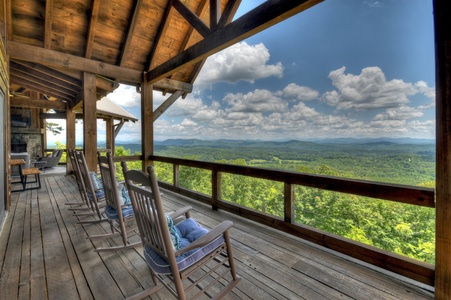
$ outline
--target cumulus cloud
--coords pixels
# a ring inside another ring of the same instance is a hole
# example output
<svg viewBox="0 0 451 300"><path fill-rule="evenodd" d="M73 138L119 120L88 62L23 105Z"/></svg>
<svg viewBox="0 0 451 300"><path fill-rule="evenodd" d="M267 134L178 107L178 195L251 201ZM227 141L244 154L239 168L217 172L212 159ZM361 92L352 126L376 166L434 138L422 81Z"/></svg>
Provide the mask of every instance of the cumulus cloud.
<svg viewBox="0 0 451 300"><path fill-rule="evenodd" d="M379 67L369 67L362 69L361 74L357 75L349 74L345 74L346 67L342 67L329 73L329 77L332 81L333 86L337 89L324 93L323 99L326 103L339 109L346 109L365 110L397 107L409 103L409 97L419 92L412 83L407 83L401 80L395 79L388 81L382 71Z"/></svg>
<svg viewBox="0 0 451 300"><path fill-rule="evenodd" d="M250 112L282 112L287 110L288 104L284 101L278 97L274 95L271 91L265 90L256 89L254 92L250 92L246 94L239 93L235 94L228 94L224 97L223 101L228 105L231 111Z"/></svg>
<svg viewBox="0 0 451 300"><path fill-rule="evenodd" d="M107 95L107 98L124 108L135 107L136 107L140 106L141 100L141 95L136 91L136 87L121 84L114 92Z"/></svg>
<svg viewBox="0 0 451 300"><path fill-rule="evenodd" d="M283 97L288 98L292 98L297 99L303 101L307 101L312 100L318 98L319 94L319 92L308 87L304 86L300 86L294 83L289 83L283 90Z"/></svg>
<svg viewBox="0 0 451 300"><path fill-rule="evenodd" d="M424 114L422 110L415 108L407 106L400 106L402 107L388 109L383 113L377 114L373 119L374 121L401 120L405 120L413 118L419 118L423 116Z"/></svg>
<svg viewBox="0 0 451 300"><path fill-rule="evenodd" d="M253 83L256 79L265 78L273 76L280 77L283 75L283 65L279 62L276 64L267 64L270 58L270 54L267 48L262 44L250 45L245 42L240 42L208 58L203 67L196 80L196 85L207 85L219 82L225 82L234 83L241 80Z"/></svg>

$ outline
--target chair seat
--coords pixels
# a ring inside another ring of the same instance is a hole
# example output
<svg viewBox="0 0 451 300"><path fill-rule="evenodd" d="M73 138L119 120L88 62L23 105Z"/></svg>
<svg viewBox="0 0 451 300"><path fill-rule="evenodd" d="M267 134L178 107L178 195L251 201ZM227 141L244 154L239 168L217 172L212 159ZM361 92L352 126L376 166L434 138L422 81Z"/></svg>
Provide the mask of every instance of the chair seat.
<svg viewBox="0 0 451 300"><path fill-rule="evenodd" d="M188 251L176 257L178 267L180 272L189 267L213 251L222 244L224 243L224 239L222 235L205 246ZM181 244L181 249L193 242L208 232L209 231L202 227L192 218L188 218L174 226L180 238ZM145 245L144 250L144 255L151 268L158 274L171 274L171 269L169 263L163 258L149 247L150 246Z"/></svg>
<svg viewBox="0 0 451 300"><path fill-rule="evenodd" d="M105 208L105 215L106 215L108 219L114 219L114 220L118 219L118 215L117 210L112 207L108 205L106 205ZM131 205L125 206L121 207L123 218L124 218L135 215L134 214L133 207Z"/></svg>

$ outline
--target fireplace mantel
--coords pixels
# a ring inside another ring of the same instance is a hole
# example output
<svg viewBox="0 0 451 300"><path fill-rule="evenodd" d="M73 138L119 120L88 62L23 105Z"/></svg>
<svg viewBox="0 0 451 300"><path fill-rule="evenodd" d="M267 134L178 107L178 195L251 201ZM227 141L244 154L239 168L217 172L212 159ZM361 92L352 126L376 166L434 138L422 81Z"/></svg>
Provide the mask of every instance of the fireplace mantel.
<svg viewBox="0 0 451 300"><path fill-rule="evenodd" d="M19 134L44 134L44 133L43 129L35 128L19 128L11 127L11 133L14 134L14 133Z"/></svg>

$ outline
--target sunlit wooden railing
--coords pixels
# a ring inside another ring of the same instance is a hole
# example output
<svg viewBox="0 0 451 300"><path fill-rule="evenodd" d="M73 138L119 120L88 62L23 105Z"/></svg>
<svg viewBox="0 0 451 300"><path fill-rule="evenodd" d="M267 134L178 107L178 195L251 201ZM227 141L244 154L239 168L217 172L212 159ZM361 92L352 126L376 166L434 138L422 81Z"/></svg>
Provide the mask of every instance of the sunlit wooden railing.
<svg viewBox="0 0 451 300"><path fill-rule="evenodd" d="M429 285L434 286L434 265L412 259L371 246L300 224L295 222L294 206L295 208L294 186L297 185L338 192L433 208L435 207L434 190L430 188L419 187L340 178L335 177L266 169L217 163L205 162L184 159L155 156L149 156L150 160L173 165L173 183L160 182L161 187L202 202L211 205L212 209L222 209L246 218L269 226L304 239L327 248L331 249ZM284 217L282 218L267 214L245 207L221 199L221 173L225 173L253 177L284 183ZM194 167L211 171L212 190L210 195L202 194L179 186L180 166ZM125 160L130 161L139 160L139 156L132 157L116 157L115 161Z"/></svg>

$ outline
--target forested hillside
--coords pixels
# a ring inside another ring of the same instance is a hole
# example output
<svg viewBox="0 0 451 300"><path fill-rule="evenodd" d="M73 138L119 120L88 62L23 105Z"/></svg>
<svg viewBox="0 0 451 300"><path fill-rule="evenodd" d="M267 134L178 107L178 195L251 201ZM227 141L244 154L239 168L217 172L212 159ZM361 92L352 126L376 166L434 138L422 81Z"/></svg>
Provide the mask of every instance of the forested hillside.
<svg viewBox="0 0 451 300"><path fill-rule="evenodd" d="M418 186L435 187L435 144L431 142L406 140L403 144L385 140L374 140L356 141L342 140L314 142L291 141L281 142L246 141L231 141L170 140L156 143L155 155L252 166L264 168L289 170L299 172ZM333 233L390 251L418 259L427 262L434 263L435 243L435 213L434 209L332 192L297 186L295 190L296 198L295 209L297 222ZM276 182L227 174L222 175L222 199L259 210L283 218L283 185ZM206 171L183 167L180 170L180 182L181 186L206 194L211 194L211 175ZM172 182L172 166L158 162L155 169L160 180ZM139 152L140 147L134 148L129 145L124 145L127 153Z"/></svg>

